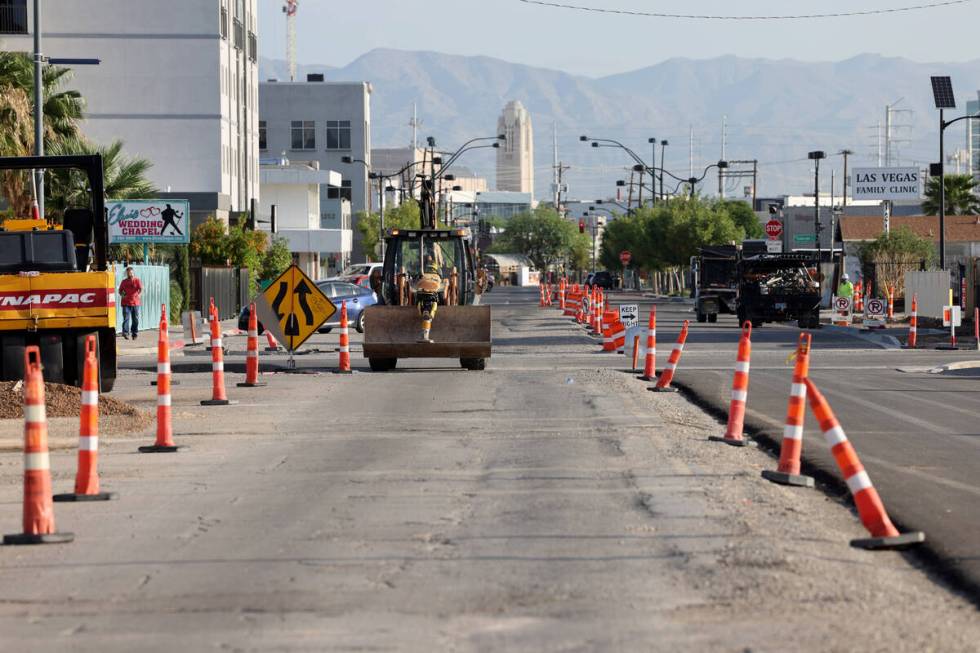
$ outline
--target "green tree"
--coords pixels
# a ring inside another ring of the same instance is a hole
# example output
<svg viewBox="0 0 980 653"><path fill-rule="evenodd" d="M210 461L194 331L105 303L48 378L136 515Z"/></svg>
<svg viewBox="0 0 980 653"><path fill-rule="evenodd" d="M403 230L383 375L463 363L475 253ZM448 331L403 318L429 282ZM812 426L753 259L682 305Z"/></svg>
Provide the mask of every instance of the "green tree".
<svg viewBox="0 0 980 653"><path fill-rule="evenodd" d="M893 285L899 297L904 294L904 275L906 271L918 270L923 265L930 266L936 258L936 247L933 242L916 234L907 227L901 227L880 235L877 239L862 246L859 251L859 258L864 266L874 266L876 271L878 291Z"/></svg>
<svg viewBox="0 0 980 653"><path fill-rule="evenodd" d="M567 253L567 260L570 269L578 272L582 272L590 268L592 255L592 242L590 234L584 234L574 233L572 240Z"/></svg>
<svg viewBox="0 0 980 653"><path fill-rule="evenodd" d="M385 211L385 229L418 229L420 225L420 213L418 203L414 200L406 200L397 207ZM376 213L358 212L357 217L356 227L362 236L363 249L372 260L376 259L375 250L380 238L380 215Z"/></svg>
<svg viewBox="0 0 980 653"><path fill-rule="evenodd" d="M271 242L263 257L260 272L260 279L267 281L273 280L290 266L292 262L292 255L290 251L288 241L280 237L273 237Z"/></svg>
<svg viewBox="0 0 980 653"><path fill-rule="evenodd" d="M555 209L547 207L539 207L531 212L520 214L511 218L507 223L504 233L495 242L492 250L498 252L507 252L523 254L532 262L537 270L544 271L551 269L558 262L566 258L572 246L575 234L575 226L560 216Z"/></svg>
<svg viewBox="0 0 980 653"><path fill-rule="evenodd" d="M765 233L763 226L748 202L740 200L721 200L719 203L721 207L725 209L736 225L742 228L745 238L752 239L758 239L764 237Z"/></svg>
<svg viewBox="0 0 980 653"><path fill-rule="evenodd" d="M977 195L977 181L969 174L957 175L945 175L945 195L946 215L974 215L980 213L980 199ZM940 192L939 177L929 177L925 191L925 199L922 204L923 211L928 215L938 215L940 204Z"/></svg>
<svg viewBox="0 0 980 653"><path fill-rule="evenodd" d="M227 231L225 224L213 216L210 216L193 230L190 245L191 256L199 260L202 265L227 266L230 262L225 239Z"/></svg>

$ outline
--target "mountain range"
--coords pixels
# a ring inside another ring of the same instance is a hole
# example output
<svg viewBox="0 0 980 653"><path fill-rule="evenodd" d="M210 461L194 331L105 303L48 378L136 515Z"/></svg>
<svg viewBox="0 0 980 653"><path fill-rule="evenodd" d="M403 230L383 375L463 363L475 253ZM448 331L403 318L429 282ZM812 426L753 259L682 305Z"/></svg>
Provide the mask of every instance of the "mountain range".
<svg viewBox="0 0 980 653"><path fill-rule="evenodd" d="M557 130L559 154L573 198L607 197L614 191L616 179L628 178L632 162L624 152L613 148L595 149L579 141L580 134L615 139L633 148L648 163L651 155L650 137L669 141L664 168L686 179L693 160L694 175L723 156L728 160L758 160L758 195L812 193L813 171L806 152L822 149L832 156L822 167L822 192L830 191L830 170L841 170L841 157L832 155L844 149L853 150L852 166L878 166L878 153L890 139L890 163L923 166L938 159L938 113L934 107L929 76L951 75L960 109L948 114L963 115L966 99L976 99L980 84L980 59L961 63L918 63L906 59L867 54L836 62L806 62L788 59L753 59L728 56L702 60L676 58L620 74L593 78L481 56L450 55L434 52L375 49L344 66L299 65L300 80L309 72L323 73L327 81L368 81L372 83L372 140L375 148L409 145L413 104L422 123L418 138L433 135L441 148L450 149L474 137L494 134L500 109L510 100L520 100L530 112L535 131L536 196L549 197L552 171L552 129ZM468 153L462 163L494 182L494 159L488 150ZM261 58L260 78L286 78L285 61ZM965 147L964 129L960 125L947 131L947 153ZM727 195L740 195L750 179L728 180ZM717 182L711 170L702 191L717 193ZM890 138L886 140L886 107L890 105Z"/></svg>

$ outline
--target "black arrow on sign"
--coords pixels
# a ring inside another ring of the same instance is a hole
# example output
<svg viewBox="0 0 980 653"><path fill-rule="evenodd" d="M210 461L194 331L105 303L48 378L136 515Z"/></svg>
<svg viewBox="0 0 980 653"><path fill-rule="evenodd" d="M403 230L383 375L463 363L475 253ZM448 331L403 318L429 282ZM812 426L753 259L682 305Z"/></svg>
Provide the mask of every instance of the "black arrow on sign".
<svg viewBox="0 0 980 653"><path fill-rule="evenodd" d="M304 314L307 326L313 326L314 322L314 315L307 301L307 296L314 291L306 284L305 280L301 280L294 290L295 294L299 295L299 304Z"/></svg>
<svg viewBox="0 0 980 653"><path fill-rule="evenodd" d="M285 299L288 293L288 283L284 281L279 283L279 288L276 297L273 302L271 307L276 315L278 321L282 320L284 314L280 309L282 303Z"/></svg>

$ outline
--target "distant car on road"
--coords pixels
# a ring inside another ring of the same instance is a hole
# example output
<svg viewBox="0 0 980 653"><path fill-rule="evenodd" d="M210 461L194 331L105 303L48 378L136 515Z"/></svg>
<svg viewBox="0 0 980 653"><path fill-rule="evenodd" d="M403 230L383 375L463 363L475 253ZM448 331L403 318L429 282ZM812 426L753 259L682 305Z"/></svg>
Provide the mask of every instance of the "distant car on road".
<svg viewBox="0 0 980 653"><path fill-rule="evenodd" d="M605 270L594 273L591 273L586 277L585 286L596 286L603 289L612 289L619 288L620 284L620 277L616 274Z"/></svg>
<svg viewBox="0 0 980 653"><path fill-rule="evenodd" d="M361 264L355 264L350 266L336 276L327 278L326 281L341 281L368 288L369 284L370 276L374 269L379 269L383 268L383 263L365 263Z"/></svg>
<svg viewBox="0 0 980 653"><path fill-rule="evenodd" d="M341 281L322 280L316 282L317 287L337 306L337 312L319 328L320 333L329 333L331 329L340 325L340 306L346 300L349 325L360 333L364 331L363 308L377 304L377 295L368 288ZM247 330L249 313L248 306L244 306L239 316L238 325L240 330ZM260 321L257 329L260 335L264 333L264 327Z"/></svg>

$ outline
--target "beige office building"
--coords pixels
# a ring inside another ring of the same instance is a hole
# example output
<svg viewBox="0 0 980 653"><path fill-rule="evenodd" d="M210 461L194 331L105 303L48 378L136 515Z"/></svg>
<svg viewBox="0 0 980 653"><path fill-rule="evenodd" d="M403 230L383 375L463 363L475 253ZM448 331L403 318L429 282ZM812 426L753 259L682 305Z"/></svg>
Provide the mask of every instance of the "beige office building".
<svg viewBox="0 0 980 653"><path fill-rule="evenodd" d="M497 151L497 177L496 184L497 190L534 194L534 163L533 130L530 115L520 101L512 101L507 104L498 120L498 133L506 135L506 140Z"/></svg>

